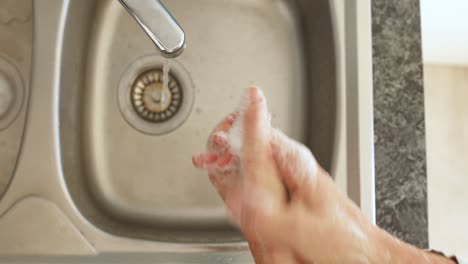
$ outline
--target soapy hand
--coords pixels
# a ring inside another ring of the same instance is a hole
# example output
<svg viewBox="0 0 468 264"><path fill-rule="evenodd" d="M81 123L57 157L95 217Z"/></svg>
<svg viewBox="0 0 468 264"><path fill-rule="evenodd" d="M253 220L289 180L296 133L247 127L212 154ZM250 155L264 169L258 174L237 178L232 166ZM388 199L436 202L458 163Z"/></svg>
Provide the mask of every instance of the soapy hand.
<svg viewBox="0 0 468 264"><path fill-rule="evenodd" d="M228 116L214 131L208 140L208 151L193 157L193 165L207 171L210 179L227 205L232 221L237 224L248 242L257 263L413 263L417 260L427 260L432 257L395 239L369 222L352 202L338 191L329 175L317 163L311 152L303 145L289 138L281 132L271 127L265 98L258 88L250 88L241 106L235 113Z"/></svg>
<svg viewBox="0 0 468 264"><path fill-rule="evenodd" d="M254 216L250 214L244 204L248 200L261 202L257 196L263 194L269 195L275 205L285 204L287 200L287 194L277 174L276 166L272 156L272 147L270 143L271 132L269 124L269 115L266 109L266 103L264 97L255 89L251 89L245 97L238 111L230 115L218 125L208 139L208 152L193 157L193 162L196 167L206 170L212 183L226 203L232 220L240 226L248 242L257 263L296 263L290 250L284 250L283 245L275 247L275 243L262 238L262 235L255 231ZM244 123L252 124L245 127Z"/></svg>
<svg viewBox="0 0 468 264"><path fill-rule="evenodd" d="M355 207L347 203L347 199L342 198L335 188L328 174L318 166L310 151L302 145L290 139L279 131L271 127L265 99L258 89L250 89L241 109L227 117L215 130L210 137L208 145L208 152L194 157L192 162L198 167L207 170L211 181L225 201L232 219L240 228L251 245L256 261L260 263L338 262L342 263L352 261L357 263L369 257L364 252L369 252L365 228L368 224ZM242 146L240 150L233 150L230 145L236 136L241 137ZM229 133L236 121L242 128L242 133L235 135ZM336 251L346 251L350 254L336 255Z"/></svg>

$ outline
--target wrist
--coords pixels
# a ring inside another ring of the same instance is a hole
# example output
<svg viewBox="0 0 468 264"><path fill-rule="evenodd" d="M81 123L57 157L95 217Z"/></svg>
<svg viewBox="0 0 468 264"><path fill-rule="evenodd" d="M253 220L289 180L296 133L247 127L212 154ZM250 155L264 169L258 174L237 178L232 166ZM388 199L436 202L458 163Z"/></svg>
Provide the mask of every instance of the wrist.
<svg viewBox="0 0 468 264"><path fill-rule="evenodd" d="M399 263L403 264L410 263L419 263L442 264L455 264L456 262L446 257L422 250L404 242L392 236L385 231L375 226L373 233L373 242L375 242L375 248L371 263L381 263L385 264L394 263Z"/></svg>
<svg viewBox="0 0 468 264"><path fill-rule="evenodd" d="M396 263L426 263L416 258L413 257L417 255L411 246L395 238L379 227L375 226L373 232L373 240L375 245L373 258L371 263L381 263L385 264Z"/></svg>

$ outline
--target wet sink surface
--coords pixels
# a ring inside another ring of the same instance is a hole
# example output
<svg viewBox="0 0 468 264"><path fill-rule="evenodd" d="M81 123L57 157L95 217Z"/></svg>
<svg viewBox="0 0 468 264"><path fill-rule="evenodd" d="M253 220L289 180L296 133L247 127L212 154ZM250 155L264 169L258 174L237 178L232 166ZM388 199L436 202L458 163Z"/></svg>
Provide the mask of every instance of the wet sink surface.
<svg viewBox="0 0 468 264"><path fill-rule="evenodd" d="M0 200L5 192L13 176L19 153L24 129L31 69L31 58L33 42L32 38L33 24L32 0L21 0L19 1L0 1Z"/></svg>
<svg viewBox="0 0 468 264"><path fill-rule="evenodd" d="M60 137L64 177L74 202L86 218L101 229L117 235L173 242L231 242L243 239L227 219L223 203L203 172L198 171L191 166L191 155L204 150L206 139L212 129L226 114L234 109L246 87L256 85L262 87L267 97L273 124L294 138L307 144L327 169L331 167L336 108L335 57L328 1L313 1L181 0L163 1L187 34L187 49L176 59L169 59L170 71L184 91L181 102L185 110L180 110L165 122L153 123L138 117L130 104L131 87L138 76L150 70L160 70L165 60L160 57L152 43L119 3L111 0L91 1L71 0L64 41L64 60L69 66L62 69L62 89L60 99ZM152 128L161 127L175 120L180 115L181 125L174 125L165 133L154 134L140 127ZM84 15L88 21L81 21Z"/></svg>

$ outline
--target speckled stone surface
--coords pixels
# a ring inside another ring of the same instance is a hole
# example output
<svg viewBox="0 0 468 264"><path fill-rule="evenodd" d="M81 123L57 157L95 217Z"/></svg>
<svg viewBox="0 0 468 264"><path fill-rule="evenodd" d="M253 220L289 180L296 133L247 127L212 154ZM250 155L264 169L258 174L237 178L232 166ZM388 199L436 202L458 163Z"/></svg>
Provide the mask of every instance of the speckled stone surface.
<svg viewBox="0 0 468 264"><path fill-rule="evenodd" d="M372 0L372 12L374 91L375 158L376 170L376 190L377 224L398 237L417 246L424 248L428 246L427 197L424 110L423 75L421 45L420 12L419 0Z"/></svg>

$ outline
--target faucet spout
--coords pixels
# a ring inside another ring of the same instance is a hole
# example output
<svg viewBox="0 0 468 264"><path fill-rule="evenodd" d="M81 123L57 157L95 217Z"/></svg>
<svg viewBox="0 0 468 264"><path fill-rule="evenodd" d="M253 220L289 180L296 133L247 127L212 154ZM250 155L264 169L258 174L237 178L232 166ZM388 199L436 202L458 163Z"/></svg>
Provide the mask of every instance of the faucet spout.
<svg viewBox="0 0 468 264"><path fill-rule="evenodd" d="M185 33L160 0L119 0L119 1L136 21L144 30L165 57L176 57L182 53L185 47Z"/></svg>

